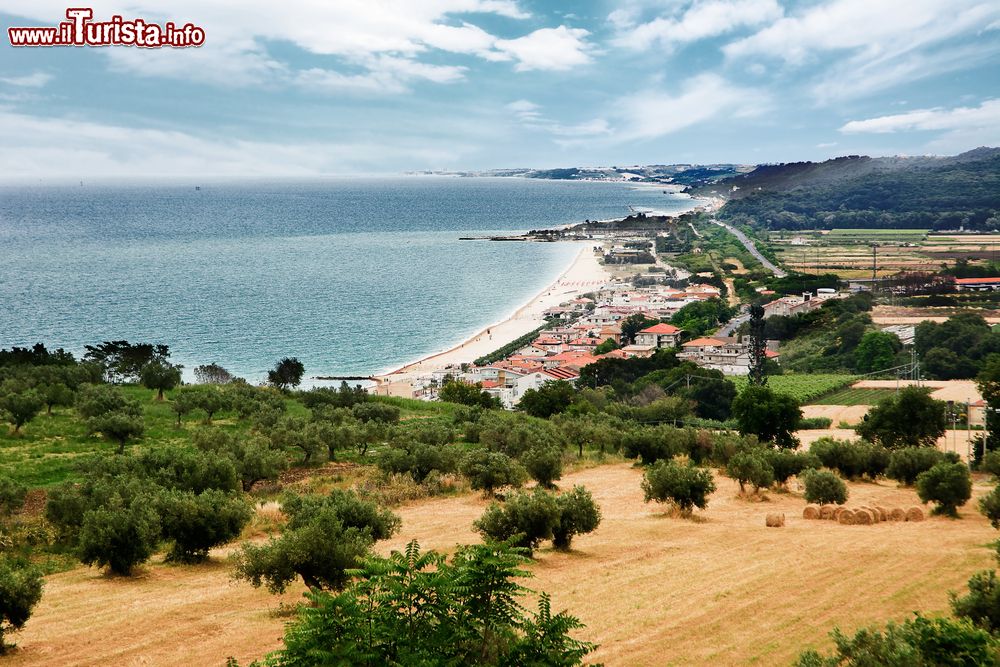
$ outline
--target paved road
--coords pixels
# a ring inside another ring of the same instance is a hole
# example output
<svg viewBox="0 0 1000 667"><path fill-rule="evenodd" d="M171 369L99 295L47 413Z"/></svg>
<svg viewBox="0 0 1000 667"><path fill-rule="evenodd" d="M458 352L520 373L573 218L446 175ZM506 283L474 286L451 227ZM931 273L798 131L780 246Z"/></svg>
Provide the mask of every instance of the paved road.
<svg viewBox="0 0 1000 667"><path fill-rule="evenodd" d="M761 254L751 240L741 231L727 224L713 218L712 222L726 229L740 240L740 241L750 253L778 278L786 277L788 273L779 268Z"/></svg>

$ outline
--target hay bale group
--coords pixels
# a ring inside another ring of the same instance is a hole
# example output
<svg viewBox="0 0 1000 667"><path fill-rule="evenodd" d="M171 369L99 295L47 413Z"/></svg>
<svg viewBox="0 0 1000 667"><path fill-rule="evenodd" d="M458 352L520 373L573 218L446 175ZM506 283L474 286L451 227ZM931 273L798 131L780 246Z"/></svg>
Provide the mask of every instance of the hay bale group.
<svg viewBox="0 0 1000 667"><path fill-rule="evenodd" d="M894 508L890 509L880 506L863 506L852 508L830 504L808 504L803 511L803 519L832 520L844 525L872 525L888 521L903 521L916 522L923 521L925 517L923 510L919 507L913 506L905 509L901 508Z"/></svg>

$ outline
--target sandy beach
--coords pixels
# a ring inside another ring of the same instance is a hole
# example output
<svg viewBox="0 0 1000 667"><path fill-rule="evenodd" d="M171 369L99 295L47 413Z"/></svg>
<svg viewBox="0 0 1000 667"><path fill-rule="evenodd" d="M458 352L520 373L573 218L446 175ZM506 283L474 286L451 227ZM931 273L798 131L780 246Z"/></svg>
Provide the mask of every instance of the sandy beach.
<svg viewBox="0 0 1000 667"><path fill-rule="evenodd" d="M592 291L610 280L610 274L600 262L597 254L593 253L594 243L583 243L569 268L550 285L504 320L490 325L455 347L431 355L373 379L381 385L388 383L399 386L400 392L390 392L405 394L404 386L415 376L452 365L468 363L509 343L544 324L543 311Z"/></svg>

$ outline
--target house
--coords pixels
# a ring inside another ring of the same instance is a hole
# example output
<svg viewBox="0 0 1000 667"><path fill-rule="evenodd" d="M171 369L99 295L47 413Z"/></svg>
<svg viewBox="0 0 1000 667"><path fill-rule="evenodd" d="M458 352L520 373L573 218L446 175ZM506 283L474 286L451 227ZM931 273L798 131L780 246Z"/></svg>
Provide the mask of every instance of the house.
<svg viewBox="0 0 1000 667"><path fill-rule="evenodd" d="M677 354L677 359L690 361L704 368L721 371L724 375L748 375L750 366L750 349L749 340L745 338L741 340L734 337L701 337L683 344L681 352Z"/></svg>
<svg viewBox="0 0 1000 667"><path fill-rule="evenodd" d="M538 371L522 376L509 387L503 390L498 394L505 408L512 409L519 403L525 392L531 389L537 390L547 383L557 381L566 381L574 383L579 379L579 373L561 368Z"/></svg>
<svg viewBox="0 0 1000 667"><path fill-rule="evenodd" d="M621 350L628 358L637 357L645 358L653 355L657 348L651 345L630 344L621 348Z"/></svg>
<svg viewBox="0 0 1000 667"><path fill-rule="evenodd" d="M991 278L959 278L955 279L955 284L958 290L971 290L978 291L995 290L1000 289L1000 277L995 277Z"/></svg>
<svg viewBox="0 0 1000 667"><path fill-rule="evenodd" d="M670 324L660 323L644 329L637 333L635 339L635 344L639 346L651 346L658 349L676 347L679 338L682 333L680 329Z"/></svg>

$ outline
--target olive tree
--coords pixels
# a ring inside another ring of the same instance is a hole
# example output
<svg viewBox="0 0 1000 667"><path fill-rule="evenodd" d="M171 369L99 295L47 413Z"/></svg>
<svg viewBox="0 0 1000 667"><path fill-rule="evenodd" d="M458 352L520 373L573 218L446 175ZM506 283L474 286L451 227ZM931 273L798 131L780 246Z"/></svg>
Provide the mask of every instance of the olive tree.
<svg viewBox="0 0 1000 667"><path fill-rule="evenodd" d="M2 555L0 559L0 653L4 653L9 648L5 641L7 634L22 628L30 617L33 609L41 599L43 586L42 570L25 561Z"/></svg>
<svg viewBox="0 0 1000 667"><path fill-rule="evenodd" d="M690 465L682 465L672 460L660 460L647 468L641 485L646 503L652 501L674 504L683 515L690 515L694 507L706 509L709 496L716 488L711 471Z"/></svg>

